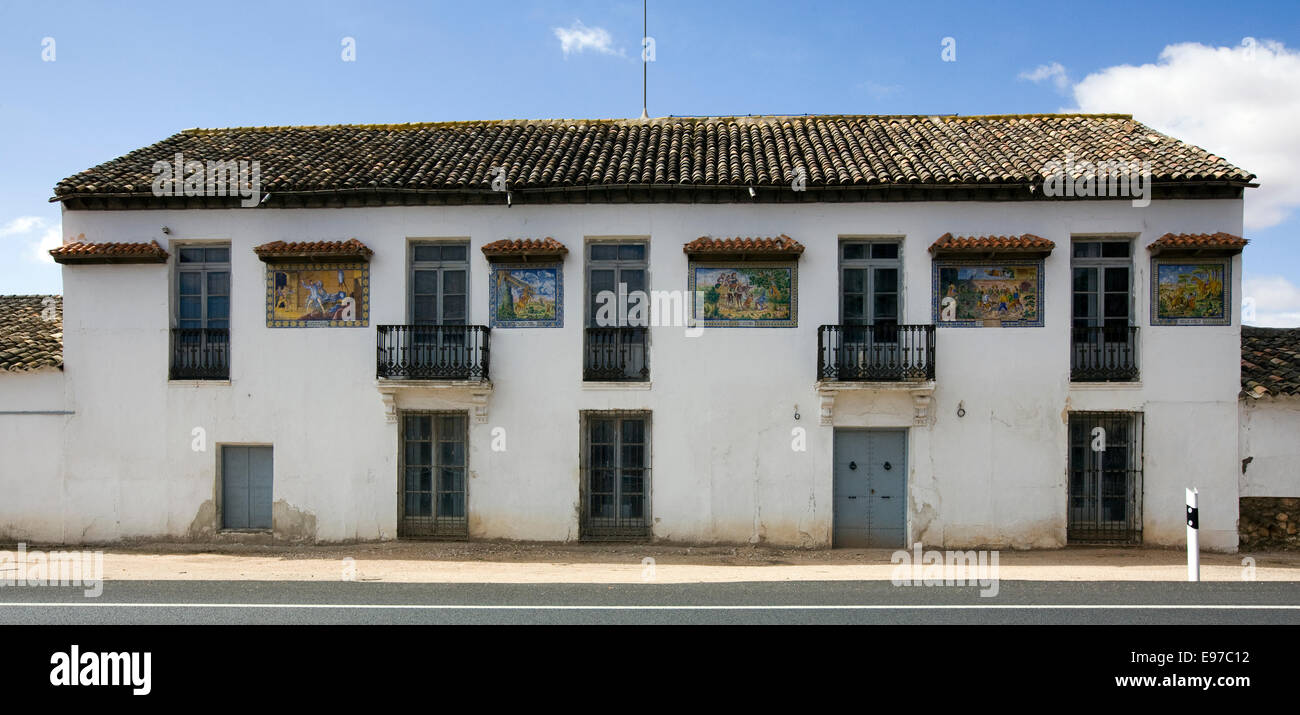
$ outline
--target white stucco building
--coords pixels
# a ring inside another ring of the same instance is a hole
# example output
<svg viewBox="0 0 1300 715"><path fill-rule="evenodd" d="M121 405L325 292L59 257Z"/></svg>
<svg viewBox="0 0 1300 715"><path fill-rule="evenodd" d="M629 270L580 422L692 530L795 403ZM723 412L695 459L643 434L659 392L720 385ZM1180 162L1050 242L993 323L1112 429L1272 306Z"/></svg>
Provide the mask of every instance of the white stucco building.
<svg viewBox="0 0 1300 715"><path fill-rule="evenodd" d="M53 252L64 265L63 371L41 407L64 413L4 434L0 538L72 543L141 538L339 541L431 536L559 541L593 538L798 545L1053 547L1090 542L1182 544L1184 487L1200 488L1202 545L1232 551L1238 544L1241 200L1251 174L1123 116L1031 117L823 117L454 124L190 131L65 180L56 190L69 243ZM1049 160L1150 161L1149 203L1128 196L1044 196ZM154 166L181 153L185 162L259 161L258 207L212 193L211 174L169 195ZM654 310L650 326L638 324L638 290L684 310ZM633 315L603 313L607 288Z"/></svg>

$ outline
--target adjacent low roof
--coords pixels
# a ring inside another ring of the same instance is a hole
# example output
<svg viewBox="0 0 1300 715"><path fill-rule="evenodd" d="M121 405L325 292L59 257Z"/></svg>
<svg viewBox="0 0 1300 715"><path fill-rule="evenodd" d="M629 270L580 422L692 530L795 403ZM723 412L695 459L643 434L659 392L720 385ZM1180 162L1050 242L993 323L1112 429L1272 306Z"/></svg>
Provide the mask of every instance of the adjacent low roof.
<svg viewBox="0 0 1300 715"><path fill-rule="evenodd" d="M1239 253L1249 243L1247 239L1224 232L1219 232L1211 234L1182 234L1166 233L1148 246L1148 250L1154 255L1173 252L1196 252L1209 251L1231 253Z"/></svg>
<svg viewBox="0 0 1300 715"><path fill-rule="evenodd" d="M293 242L276 241L256 246L253 250L263 262L272 262L290 260L312 260L323 261L346 260L368 260L373 255L373 251L358 240L354 238L343 241Z"/></svg>
<svg viewBox="0 0 1300 715"><path fill-rule="evenodd" d="M1156 131L1126 115L1061 114L1057 115L933 116L820 115L729 117L672 117L644 120L513 120L377 125L299 126L187 130L58 182L52 200L83 208L123 207L103 200L116 198L127 207L204 205L201 198L153 197L154 162L196 161L208 162L259 161L260 191L271 195L266 205L306 205L331 199L380 203L473 201L506 203L506 188L518 200L551 201L631 200L625 191L650 191L653 201L692 200L702 190L723 201L803 201L838 195L838 200L866 200L883 189L890 201L910 198L897 190L1005 187L1016 200L1044 200L1041 191L1030 193L1028 186L1042 185L1048 163L1072 157L1076 166L1102 161L1149 162L1155 186L1226 186L1235 197L1255 176L1212 153ZM504 168L505 187L493 186L494 169ZM800 177L804 182L802 192L792 187Z"/></svg>
<svg viewBox="0 0 1300 715"><path fill-rule="evenodd" d="M804 246L785 234L774 237L745 237L725 238L701 237L683 245L683 251L690 256L697 257L709 256L764 257L780 258L785 257L797 257L805 251Z"/></svg>
<svg viewBox="0 0 1300 715"><path fill-rule="evenodd" d="M1241 336L1242 345L1241 360L1241 381L1243 394L1254 397L1271 396L1300 396L1300 328L1266 328L1243 326Z"/></svg>
<svg viewBox="0 0 1300 715"><path fill-rule="evenodd" d="M63 363L62 334L62 297L41 295L0 295L0 371L21 372L36 370L49 367L62 369Z"/></svg>
<svg viewBox="0 0 1300 715"><path fill-rule="evenodd" d="M55 262L62 264L156 263L166 263L170 255L155 241L144 243L98 243L75 241L50 250L49 252Z"/></svg>
<svg viewBox="0 0 1300 715"><path fill-rule="evenodd" d="M956 254L1014 253L1021 254L1046 255L1051 253L1055 246L1053 241L1028 233L1017 236L990 236L958 237L946 232L928 248L933 255Z"/></svg>
<svg viewBox="0 0 1300 715"><path fill-rule="evenodd" d="M568 253L567 247L560 242L550 237L539 239L502 239L484 245L481 249L484 255L490 260L526 260L536 258L560 258Z"/></svg>

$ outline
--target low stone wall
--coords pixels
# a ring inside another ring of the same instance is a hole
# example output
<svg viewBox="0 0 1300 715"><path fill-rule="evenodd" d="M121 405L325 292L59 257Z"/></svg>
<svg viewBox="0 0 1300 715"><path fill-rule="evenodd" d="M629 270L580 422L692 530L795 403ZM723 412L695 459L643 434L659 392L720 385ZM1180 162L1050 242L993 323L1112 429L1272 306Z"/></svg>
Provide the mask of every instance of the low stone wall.
<svg viewBox="0 0 1300 715"><path fill-rule="evenodd" d="M1239 507L1240 512L1239 531L1240 544L1242 548L1261 549L1300 549L1300 535L1297 530L1300 525L1300 497L1241 497Z"/></svg>

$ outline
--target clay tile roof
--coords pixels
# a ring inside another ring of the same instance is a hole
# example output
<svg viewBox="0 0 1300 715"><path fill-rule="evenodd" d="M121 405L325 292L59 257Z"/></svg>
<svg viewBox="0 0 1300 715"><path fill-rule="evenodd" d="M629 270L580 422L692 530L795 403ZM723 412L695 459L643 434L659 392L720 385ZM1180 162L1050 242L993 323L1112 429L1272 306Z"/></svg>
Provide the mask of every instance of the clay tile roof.
<svg viewBox="0 0 1300 715"><path fill-rule="evenodd" d="M1254 397L1287 395L1300 397L1300 328L1266 328L1243 326L1241 332L1241 376L1242 394Z"/></svg>
<svg viewBox="0 0 1300 715"><path fill-rule="evenodd" d="M954 237L951 233L947 233L934 242L928 249L932 254L949 253L1023 253L1048 254L1056 247L1053 241L1028 233L1017 236L1000 236Z"/></svg>
<svg viewBox="0 0 1300 715"><path fill-rule="evenodd" d="M357 239L353 238L344 241L294 242L274 241L254 247L254 251L259 258L266 262L297 259L310 260L368 260L374 252Z"/></svg>
<svg viewBox="0 0 1300 715"><path fill-rule="evenodd" d="M1035 198L1025 187L1040 185L1050 173L1049 164L1072 154L1077 162L1148 161L1155 184L1247 186L1255 175L1203 149L1158 132L1126 115L1059 114L975 116L874 115L825 115L721 117L669 117L640 120L510 120L403 124L190 129L62 180L55 187L53 201L132 198L183 207L185 200L152 197L153 164L182 154L187 160L259 162L262 189L278 201L314 201L351 196L363 203L381 196L402 202L439 195L493 197L494 169L500 167L516 200L530 192L571 194L561 200L598 200L604 189L636 187L712 191L729 200L750 201L747 188L788 190L802 174L810 201L826 189L1016 187L1012 195ZM770 190L757 192L760 198L779 195Z"/></svg>
<svg viewBox="0 0 1300 715"><path fill-rule="evenodd" d="M1179 234L1169 233L1165 234L1148 246L1148 250L1155 254L1174 251L1208 251L1238 253L1247 245L1249 241L1241 237L1223 232L1219 232L1211 234Z"/></svg>
<svg viewBox="0 0 1300 715"><path fill-rule="evenodd" d="M716 238L703 236L685 244L683 248L684 253L695 256L706 255L731 255L785 257L801 255L805 250L804 246L787 235L782 234L775 237L752 237Z"/></svg>
<svg viewBox="0 0 1300 715"><path fill-rule="evenodd" d="M539 239L502 239L484 245L481 249L484 255L490 260L524 259L533 258L557 258L568 254L568 249L564 244L550 237Z"/></svg>
<svg viewBox="0 0 1300 715"><path fill-rule="evenodd" d="M63 363L62 322L62 296L22 295L0 296L0 371L22 372L51 367L62 369Z"/></svg>
<svg viewBox="0 0 1300 715"><path fill-rule="evenodd" d="M61 264L149 263L166 263L169 255L155 240L147 243L94 243L82 241L75 241L50 250L53 260Z"/></svg>

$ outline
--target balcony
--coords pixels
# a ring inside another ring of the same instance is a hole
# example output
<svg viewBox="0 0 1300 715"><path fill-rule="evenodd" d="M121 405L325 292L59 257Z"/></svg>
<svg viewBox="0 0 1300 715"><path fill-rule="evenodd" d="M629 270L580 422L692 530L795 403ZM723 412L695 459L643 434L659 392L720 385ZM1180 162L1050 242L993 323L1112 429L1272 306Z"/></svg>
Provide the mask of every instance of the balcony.
<svg viewBox="0 0 1300 715"><path fill-rule="evenodd" d="M378 325L377 330L377 377L382 380L416 380L487 381L489 377L489 347L490 327L474 325Z"/></svg>
<svg viewBox="0 0 1300 715"><path fill-rule="evenodd" d="M190 329L172 328L171 333L171 355L169 371L169 380L228 380L230 360L230 335L228 329L218 329L200 328Z"/></svg>
<svg viewBox="0 0 1300 715"><path fill-rule="evenodd" d="M823 325L818 328L817 379L824 382L856 382L933 381L935 376L935 334L933 325Z"/></svg>
<svg viewBox="0 0 1300 715"><path fill-rule="evenodd" d="M649 380L648 357L648 329L644 327L588 327L585 334L583 380L595 382L645 382Z"/></svg>
<svg viewBox="0 0 1300 715"><path fill-rule="evenodd" d="M1071 382L1135 382L1139 376L1137 348L1138 342L1138 327L1121 325L1115 326L1076 327L1072 330L1071 345Z"/></svg>

